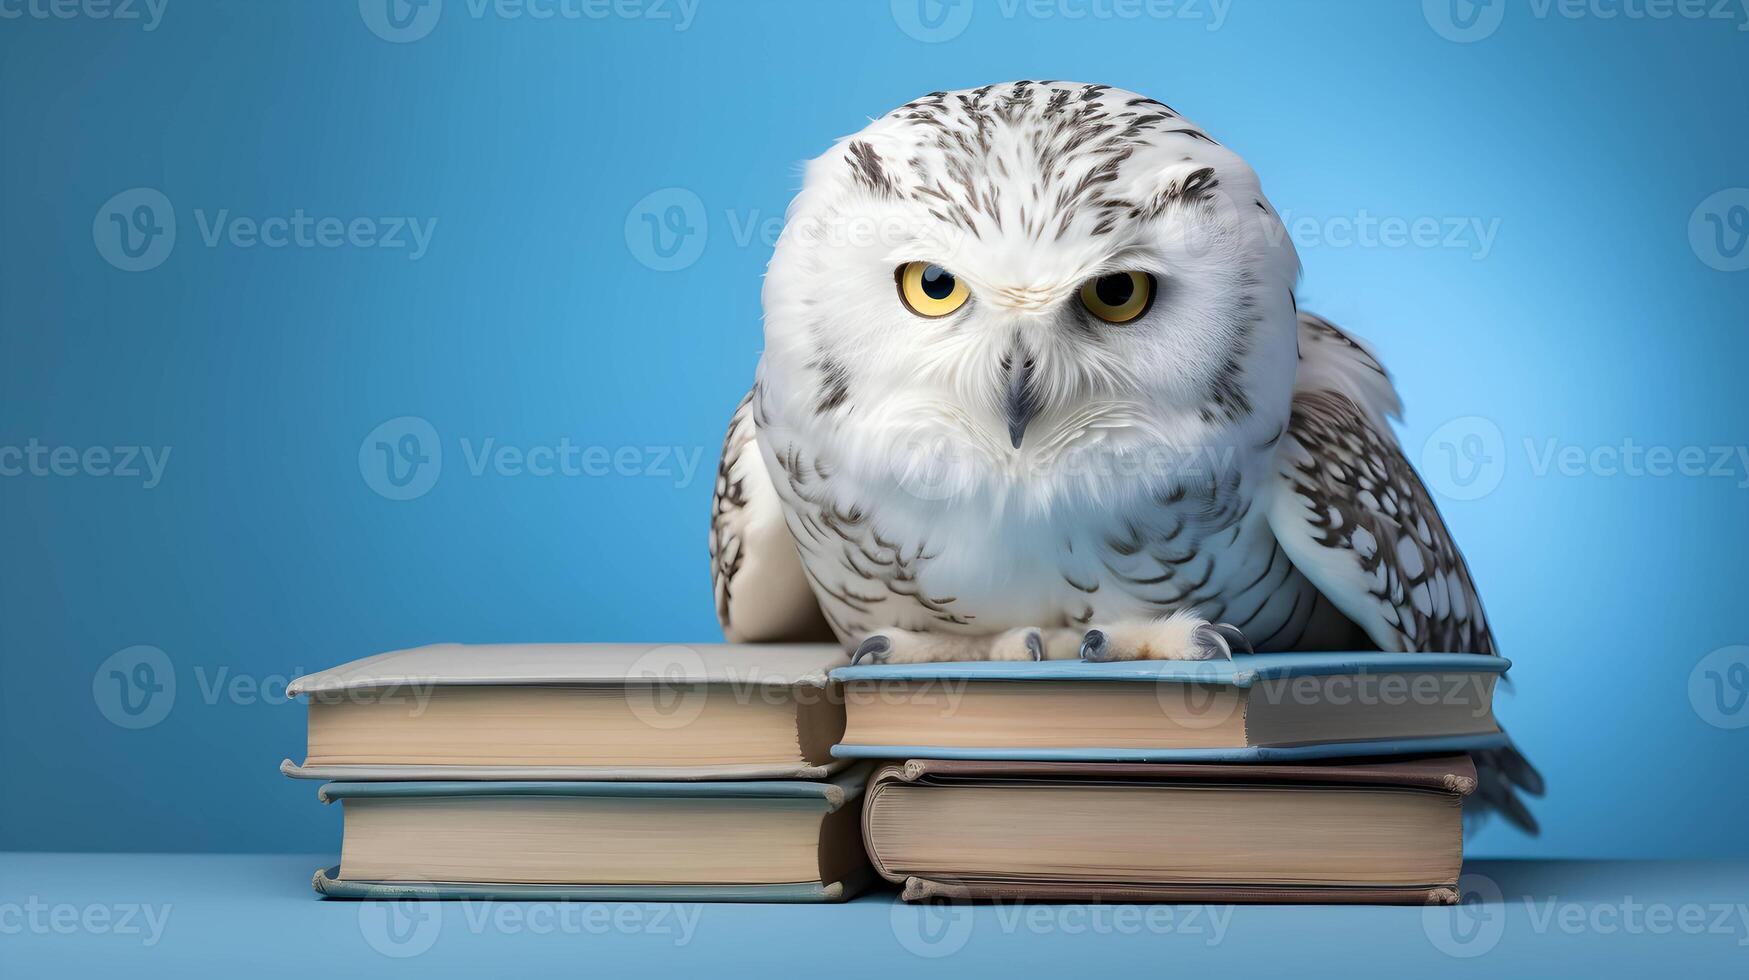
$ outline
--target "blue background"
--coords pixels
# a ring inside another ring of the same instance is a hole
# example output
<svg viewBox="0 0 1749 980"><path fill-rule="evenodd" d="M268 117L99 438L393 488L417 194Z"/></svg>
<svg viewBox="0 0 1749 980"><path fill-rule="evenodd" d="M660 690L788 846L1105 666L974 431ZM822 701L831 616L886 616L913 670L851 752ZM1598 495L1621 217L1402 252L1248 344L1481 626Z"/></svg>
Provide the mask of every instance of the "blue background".
<svg viewBox="0 0 1749 980"><path fill-rule="evenodd" d="M1747 273L1712 269L1689 242L1690 214L1713 193L1749 184L1749 38L1735 21L1537 16L1528 0L1493 0L1505 16L1491 36L1460 44L1413 2L1233 2L1217 25L1207 0L1172 18L1042 17L987 0L929 40L911 2L700 2L694 21L472 16L466 0L448 0L426 36L396 44L374 34L357 3L170 3L156 27L91 17L0 19L0 446L171 446L163 483L94 476L0 476L0 764L12 794L0 811L0 849L331 852L337 818L273 767L302 746L303 711L283 699L284 679L377 651L434 641L715 640L704 536L715 458L728 413L748 385L761 343L758 293L771 238L748 228L781 216L803 161L882 111L922 93L1026 76L1101 81L1165 100L1249 158L1282 212L1311 219L1301 303L1373 341L1409 404L1402 441L1413 460L1448 420L1485 439L1492 491L1473 500L1457 469L1428 474L1475 573L1516 682L1501 714L1550 780L1539 841L1492 826L1471 842L1472 855L1741 856L1748 732L1690 696L1690 678L1708 652L1744 642L1745 465L1720 478L1537 471L1543 447L1744 445ZM436 219L429 249L207 246L199 227L224 208L230 216ZM679 447L698 471L594 476L471 475L461 442L520 446ZM154 269L128 273L106 261L92 224L114 194L145 186L165 195L178 223L174 250ZM441 476L416 500L389 499L359 453L375 426L406 415L427 421L443 449ZM130 730L99 665L141 643L164 650L177 685L157 724ZM1328 234L1360 216L1475 220L1497 229L1489 249L1343 244ZM668 272L640 223L687 194L696 261ZM241 676L265 694L212 690Z"/></svg>

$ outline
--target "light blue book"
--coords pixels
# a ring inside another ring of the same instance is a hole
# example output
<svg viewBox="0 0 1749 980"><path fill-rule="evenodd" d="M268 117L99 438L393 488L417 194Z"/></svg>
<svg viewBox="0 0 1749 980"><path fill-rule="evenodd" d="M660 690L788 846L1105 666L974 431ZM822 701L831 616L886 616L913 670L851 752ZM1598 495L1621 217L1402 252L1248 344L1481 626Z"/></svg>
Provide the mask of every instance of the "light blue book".
<svg viewBox="0 0 1749 980"><path fill-rule="evenodd" d="M943 663L851 666L832 671L831 678L843 684L848 727L832 754L841 758L1147 762L1286 762L1323 758L1453 752L1501 747L1509 743L1494 718L1492 693L1509 660L1485 655L1345 652L1235 655L1230 661L1147 661L1096 663L1074 661Z"/></svg>
<svg viewBox="0 0 1749 980"><path fill-rule="evenodd" d="M859 831L860 802L871 767L858 764L828 781L788 780L694 781L521 781L332 782L320 787L319 798L345 807L341 863L315 872L313 886L320 895L341 898L410 898L574 901L635 901L837 902L853 895L871 879Z"/></svg>

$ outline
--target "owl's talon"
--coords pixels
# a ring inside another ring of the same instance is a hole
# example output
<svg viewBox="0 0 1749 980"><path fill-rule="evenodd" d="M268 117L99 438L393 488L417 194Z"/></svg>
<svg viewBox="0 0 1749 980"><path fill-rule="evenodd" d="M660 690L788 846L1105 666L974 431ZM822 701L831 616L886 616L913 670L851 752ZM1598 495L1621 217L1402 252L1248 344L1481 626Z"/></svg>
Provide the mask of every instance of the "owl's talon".
<svg viewBox="0 0 1749 980"><path fill-rule="evenodd" d="M1110 651L1109 640L1103 631L1097 629L1087 630L1083 638L1080 649L1080 656L1083 661L1090 662L1104 662L1109 659Z"/></svg>
<svg viewBox="0 0 1749 980"><path fill-rule="evenodd" d="M1235 628L1225 624L1204 624L1196 628L1192 634L1195 656L1190 659L1199 660L1216 660L1221 659L1232 660L1232 651L1228 631L1238 634L1238 638L1242 643L1245 639Z"/></svg>
<svg viewBox="0 0 1749 980"><path fill-rule="evenodd" d="M1234 650L1234 644L1241 645L1245 653L1252 654L1256 652L1253 646L1243 632L1236 626L1226 623L1210 623L1206 628L1220 635L1226 642L1227 647L1226 658L1231 660Z"/></svg>
<svg viewBox="0 0 1749 980"><path fill-rule="evenodd" d="M1045 659L1045 651L1043 639L1037 630L1028 631L1025 637L1025 645L1031 656L1032 661L1039 662Z"/></svg>
<svg viewBox="0 0 1749 980"><path fill-rule="evenodd" d="M890 639L885 636L877 634L865 638L858 646L851 658L851 666L859 664L866 658L873 664L886 664L890 655L892 646Z"/></svg>

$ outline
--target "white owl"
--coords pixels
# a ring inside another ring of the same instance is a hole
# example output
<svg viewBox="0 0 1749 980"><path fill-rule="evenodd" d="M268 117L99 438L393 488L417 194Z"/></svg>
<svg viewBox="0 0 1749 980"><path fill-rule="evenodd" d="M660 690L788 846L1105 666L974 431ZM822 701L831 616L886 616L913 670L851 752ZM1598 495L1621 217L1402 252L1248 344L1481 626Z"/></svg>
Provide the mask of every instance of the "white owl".
<svg viewBox="0 0 1749 980"><path fill-rule="evenodd" d="M1254 171L1239 157L1160 101L1102 85L1025 81L925 96L887 113L809 164L763 284L766 345L754 384L730 423L714 501L710 551L718 615L731 640L795 640L833 633L859 661L1227 657L1236 644L1262 651L1354 649L1496 653L1468 568L1388 424L1401 405L1386 372L1364 344L1295 304L1298 258ZM1507 781L1540 792L1540 779L1514 751L1491 755L1490 802L1529 823Z"/></svg>

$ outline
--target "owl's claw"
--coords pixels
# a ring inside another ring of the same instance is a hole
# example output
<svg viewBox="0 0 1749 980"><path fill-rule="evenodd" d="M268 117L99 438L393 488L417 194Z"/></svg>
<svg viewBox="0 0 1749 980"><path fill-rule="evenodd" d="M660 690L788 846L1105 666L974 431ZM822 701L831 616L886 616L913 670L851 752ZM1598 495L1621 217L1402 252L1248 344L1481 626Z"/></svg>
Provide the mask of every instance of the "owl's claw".
<svg viewBox="0 0 1749 980"><path fill-rule="evenodd" d="M866 658L873 664L886 664L890 655L892 646L890 639L885 636L876 634L865 638L858 646L851 658L851 665L856 665L860 663Z"/></svg>
<svg viewBox="0 0 1749 980"><path fill-rule="evenodd" d="M1224 642L1223 656L1227 659L1231 659L1236 645L1242 645L1245 653L1252 654L1256 653L1253 646L1239 628L1227 623L1211 623L1199 630L1199 634L1203 631L1211 632L1221 637Z"/></svg>
<svg viewBox="0 0 1749 980"><path fill-rule="evenodd" d="M1083 661L1090 662L1104 662L1109 659L1111 651L1109 641L1105 633L1097 629L1087 630L1083 638L1080 649L1080 656Z"/></svg>
<svg viewBox="0 0 1749 980"><path fill-rule="evenodd" d="M1233 637L1249 646L1242 633L1229 624L1210 624L1199 625L1192 634L1193 650L1194 655L1188 658L1194 660L1230 660L1233 654L1232 643Z"/></svg>
<svg viewBox="0 0 1749 980"><path fill-rule="evenodd" d="M1083 661L1097 663L1151 659L1189 661L1230 659L1235 645L1250 651L1251 646L1240 630L1228 624L1213 624L1199 618L1194 613L1181 611L1159 620L1109 622L1086 631L1081 642L1080 654Z"/></svg>

